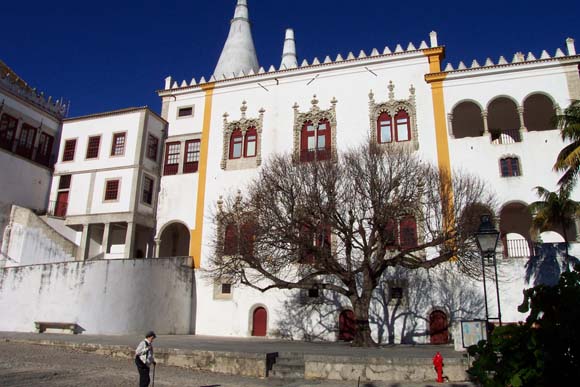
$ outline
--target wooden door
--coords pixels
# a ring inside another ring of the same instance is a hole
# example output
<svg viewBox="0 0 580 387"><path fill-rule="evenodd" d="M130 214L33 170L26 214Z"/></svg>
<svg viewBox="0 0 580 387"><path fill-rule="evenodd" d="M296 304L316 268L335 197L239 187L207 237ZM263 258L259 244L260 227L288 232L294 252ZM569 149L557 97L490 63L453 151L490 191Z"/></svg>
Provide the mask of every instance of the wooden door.
<svg viewBox="0 0 580 387"><path fill-rule="evenodd" d="M353 341L354 337L356 331L355 318L353 311L349 310L344 310L346 311L342 311L339 317L339 340L344 341Z"/></svg>
<svg viewBox="0 0 580 387"><path fill-rule="evenodd" d="M61 191L63 192L58 192L56 205L55 203L54 215L58 217L65 217L67 212L68 202L69 191Z"/></svg>
<svg viewBox="0 0 580 387"><path fill-rule="evenodd" d="M252 336L259 336L264 337L267 333L267 312L264 307L259 307L254 310L253 317Z"/></svg>
<svg viewBox="0 0 580 387"><path fill-rule="evenodd" d="M449 340L449 335L447 315L442 311L438 310L431 313L429 318L430 344L447 344Z"/></svg>

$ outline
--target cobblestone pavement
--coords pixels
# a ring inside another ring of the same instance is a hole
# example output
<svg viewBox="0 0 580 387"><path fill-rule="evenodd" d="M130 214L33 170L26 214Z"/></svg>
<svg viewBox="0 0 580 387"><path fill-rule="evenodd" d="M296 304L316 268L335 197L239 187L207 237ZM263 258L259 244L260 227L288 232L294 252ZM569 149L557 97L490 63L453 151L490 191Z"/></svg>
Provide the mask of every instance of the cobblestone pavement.
<svg viewBox="0 0 580 387"><path fill-rule="evenodd" d="M82 353L67 349L36 345L0 342L0 386L6 387L27 386L88 386L137 386L138 376L136 368L131 361L118 359L92 354ZM259 387L263 386L284 387L312 387L316 386L327 387L358 387L356 382L315 381L262 379L197 372L175 367L159 366L156 371L155 386L236 387ZM426 387L432 384L367 383L361 382L359 387ZM470 387L470 384L456 384L450 385L440 384L436 386Z"/></svg>

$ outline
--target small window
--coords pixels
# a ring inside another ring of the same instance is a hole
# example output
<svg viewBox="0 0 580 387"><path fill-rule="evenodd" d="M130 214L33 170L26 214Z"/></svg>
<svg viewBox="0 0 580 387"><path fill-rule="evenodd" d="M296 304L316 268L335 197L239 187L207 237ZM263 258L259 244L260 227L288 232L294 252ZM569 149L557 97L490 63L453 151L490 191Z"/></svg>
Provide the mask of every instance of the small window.
<svg viewBox="0 0 580 387"><path fill-rule="evenodd" d="M393 300L401 300L403 297L403 288L401 287L391 287L390 290L390 299Z"/></svg>
<svg viewBox="0 0 580 387"><path fill-rule="evenodd" d="M49 166L51 157L54 140L54 137L45 133L41 133L40 137L37 151L36 156L36 161L46 166Z"/></svg>
<svg viewBox="0 0 580 387"><path fill-rule="evenodd" d="M17 143L16 153L22 156L27 158L31 158L35 140L36 134L36 128L33 127L27 124L23 124L21 130L19 139Z"/></svg>
<svg viewBox="0 0 580 387"><path fill-rule="evenodd" d="M221 293L224 294L231 294L232 292L232 285L228 283L222 283L221 286Z"/></svg>
<svg viewBox="0 0 580 387"><path fill-rule="evenodd" d="M242 157L243 145L243 136L241 130L237 129L231 134L230 143L230 154L229 158L232 159L237 159Z"/></svg>
<svg viewBox="0 0 580 387"><path fill-rule="evenodd" d="M117 133L113 135L113 139L111 152L111 156L120 156L124 155L125 149L125 147L126 133Z"/></svg>
<svg viewBox="0 0 580 387"><path fill-rule="evenodd" d="M59 183L58 188L59 190L70 189L71 179L71 175L61 175L59 179Z"/></svg>
<svg viewBox="0 0 580 387"><path fill-rule="evenodd" d="M408 113L404 110L400 110L395 116L396 136L396 140L399 142L405 142L411 140L410 129L410 121Z"/></svg>
<svg viewBox="0 0 580 387"><path fill-rule="evenodd" d="M63 152L63 156L62 160L63 162L68 161L72 161L74 160L76 145L76 139L69 139L71 140L66 140L65 143Z"/></svg>
<svg viewBox="0 0 580 387"><path fill-rule="evenodd" d="M18 124L18 120L15 118L6 114L2 114L0 121L0 147L4 148L11 151Z"/></svg>
<svg viewBox="0 0 580 387"><path fill-rule="evenodd" d="M149 133L147 147L147 158L148 158L154 161L157 161L158 150L159 142L158 138L157 138Z"/></svg>
<svg viewBox="0 0 580 387"><path fill-rule="evenodd" d="M86 159L93 159L98 158L100 143L101 136L92 136L90 137L89 137L87 149L86 154Z"/></svg>
<svg viewBox="0 0 580 387"><path fill-rule="evenodd" d="M391 143L393 138L392 133L392 117L388 113L384 112L380 114L378 119L377 132L378 130L377 137L379 143Z"/></svg>
<svg viewBox="0 0 580 387"><path fill-rule="evenodd" d="M107 201L113 201L118 199L119 188L120 182L119 180L107 180L106 183L104 200Z"/></svg>
<svg viewBox="0 0 580 387"><path fill-rule="evenodd" d="M317 288L310 288L312 289L308 289L308 297L311 298L318 298L320 294L319 293L319 289Z"/></svg>
<svg viewBox="0 0 580 387"><path fill-rule="evenodd" d="M184 161L183 173L194 173L198 171L198 167L200 154L200 140L190 140L186 142L185 160Z"/></svg>
<svg viewBox="0 0 580 387"><path fill-rule="evenodd" d="M515 177L521 175L520 169L519 162L518 158L514 157L510 157L508 158L504 158L500 160L501 176L504 177Z"/></svg>
<svg viewBox="0 0 580 387"><path fill-rule="evenodd" d="M400 241L401 249L409 249L417 247L418 243L417 232L417 226L415 218L412 216L407 216L402 218L400 222Z"/></svg>
<svg viewBox="0 0 580 387"><path fill-rule="evenodd" d="M152 205L153 201L153 196L154 180L149 177L145 175L144 177L143 184L142 200L144 204Z"/></svg>
<svg viewBox="0 0 580 387"><path fill-rule="evenodd" d="M244 150L244 157L255 157L257 153L257 133L256 128L252 127L247 130L245 137Z"/></svg>
<svg viewBox="0 0 580 387"><path fill-rule="evenodd" d="M192 116L193 114L193 107L191 106L189 107L183 107L178 109L178 116L179 118Z"/></svg>
<svg viewBox="0 0 580 387"><path fill-rule="evenodd" d="M164 171L164 175L177 175L179 166L180 146L180 142L166 143L166 150Z"/></svg>

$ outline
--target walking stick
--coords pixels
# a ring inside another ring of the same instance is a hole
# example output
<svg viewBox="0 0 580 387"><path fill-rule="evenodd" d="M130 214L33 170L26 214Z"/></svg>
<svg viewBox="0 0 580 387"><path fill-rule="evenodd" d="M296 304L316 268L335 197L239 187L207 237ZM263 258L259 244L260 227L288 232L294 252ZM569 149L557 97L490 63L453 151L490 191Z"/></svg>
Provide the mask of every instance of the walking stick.
<svg viewBox="0 0 580 387"><path fill-rule="evenodd" d="M156 363L153 363L153 374L152 383L152 387L154 387L155 377Z"/></svg>

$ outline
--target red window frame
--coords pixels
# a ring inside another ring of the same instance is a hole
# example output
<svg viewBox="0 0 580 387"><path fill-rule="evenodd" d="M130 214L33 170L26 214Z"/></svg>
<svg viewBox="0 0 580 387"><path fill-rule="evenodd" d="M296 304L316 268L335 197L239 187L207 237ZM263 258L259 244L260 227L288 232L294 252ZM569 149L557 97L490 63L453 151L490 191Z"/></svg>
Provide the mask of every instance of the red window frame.
<svg viewBox="0 0 580 387"><path fill-rule="evenodd" d="M89 136L88 141L86 153L86 159L94 159L98 158L100 146L101 137L100 135L98 136Z"/></svg>
<svg viewBox="0 0 580 387"><path fill-rule="evenodd" d="M149 134L148 138L147 149L147 156L150 160L157 161L158 153L159 139L153 135Z"/></svg>
<svg viewBox="0 0 580 387"><path fill-rule="evenodd" d="M415 217L409 215L404 217L400 221L400 245L402 250L410 249L417 247L418 243L417 230L417 226Z"/></svg>
<svg viewBox="0 0 580 387"><path fill-rule="evenodd" d="M237 254L238 248L238 237L239 239L237 227L234 223L228 223L225 228L224 238L223 251L224 255L233 255Z"/></svg>
<svg viewBox="0 0 580 387"><path fill-rule="evenodd" d="M200 154L200 148L201 144L199 139L194 140L189 140L185 142L184 162L183 173L194 173L198 171L199 162Z"/></svg>
<svg viewBox="0 0 580 387"><path fill-rule="evenodd" d="M241 129L237 129L232 132L232 133L230 137L229 158L230 159L238 159L243 157L244 152L243 135ZM239 156L236 156L235 151L234 151L236 146L239 146Z"/></svg>
<svg viewBox="0 0 580 387"><path fill-rule="evenodd" d="M120 156L124 155L125 151L126 139L126 133L114 133L113 136L111 150L111 156Z"/></svg>
<svg viewBox="0 0 580 387"><path fill-rule="evenodd" d="M411 141L411 128L410 117L408 113L404 110L399 110L396 114L394 118L395 129L396 139L397 142L406 142ZM407 134L407 139L403 140L399 138L400 131L399 127L401 126L405 126L406 128L405 127ZM398 121L403 119L407 120L405 124L400 124Z"/></svg>
<svg viewBox="0 0 580 387"><path fill-rule="evenodd" d="M178 173L179 165L180 148L181 144L180 142L169 142L171 143L166 143L164 171L164 175L175 175Z"/></svg>
<svg viewBox="0 0 580 387"><path fill-rule="evenodd" d="M28 124L24 123L22 126L20 133L19 138L17 142L16 153L21 156L28 158L31 158L33 152L37 129Z"/></svg>
<svg viewBox="0 0 580 387"><path fill-rule="evenodd" d="M317 249L321 249L330 255L331 249L331 230L330 225L320 224L314 229L307 225L302 226L301 237L302 241L306 241L306 245L300 254L300 263L307 264L313 264L315 261L315 256L314 254Z"/></svg>
<svg viewBox="0 0 580 387"><path fill-rule="evenodd" d="M386 226L385 231L386 238L385 245L388 249L392 250L396 248L399 239L398 226L397 222L393 219L389 219L387 222Z"/></svg>
<svg viewBox="0 0 580 387"><path fill-rule="evenodd" d="M330 158L331 150L331 139L332 129L329 121L325 119L318 121L318 125L314 125L311 120L304 122L301 131L300 160L304 162L307 162L315 160L326 160ZM324 146L319 146L322 138L324 142ZM309 144L312 138L314 139L314 144ZM326 125L324 129L321 128L322 125ZM312 147L309 145L315 145Z"/></svg>
<svg viewBox="0 0 580 387"><path fill-rule="evenodd" d="M251 127L246 131L244 141L244 157L248 158L255 157L257 156L258 136L258 135L257 131L255 127ZM249 145L253 143L254 150L253 154L248 153Z"/></svg>
<svg viewBox="0 0 580 387"><path fill-rule="evenodd" d="M114 180L108 180L106 181L105 190L104 201L113 201L118 200L120 181L121 180L116 179Z"/></svg>
<svg viewBox="0 0 580 387"><path fill-rule="evenodd" d="M377 120L377 137L378 143L384 144L385 143L392 143L393 141L393 119L391 115L386 112L382 112L379 116ZM389 134L390 138L386 142L383 138L382 133L382 123L385 123L383 122L388 122L389 130Z"/></svg>
<svg viewBox="0 0 580 387"><path fill-rule="evenodd" d="M5 113L0 116L0 147L11 151L15 137L18 124L18 119L9 115Z"/></svg>
<svg viewBox="0 0 580 387"><path fill-rule="evenodd" d="M519 163L519 159L516 157L510 157L506 158L501 158L500 162L501 177L516 177L521 175Z"/></svg>
<svg viewBox="0 0 580 387"><path fill-rule="evenodd" d="M224 255L236 255L240 254L245 255L253 254L256 231L256 227L255 222L249 221L240 225L238 229L238 224L232 223L227 224L225 228L223 250Z"/></svg>
<svg viewBox="0 0 580 387"><path fill-rule="evenodd" d="M70 140L65 140L65 144L64 144L62 160L64 162L69 161L73 161L75 156L76 144L77 140L75 139L68 139Z"/></svg>
<svg viewBox="0 0 580 387"><path fill-rule="evenodd" d="M150 205L152 205L153 201L153 196L154 180L148 176L144 174L143 184L142 199L143 203Z"/></svg>
<svg viewBox="0 0 580 387"><path fill-rule="evenodd" d="M46 133L41 133L40 135L39 142L35 159L35 161L46 166L50 166L50 160L52 152L52 148L54 143L54 137Z"/></svg>

